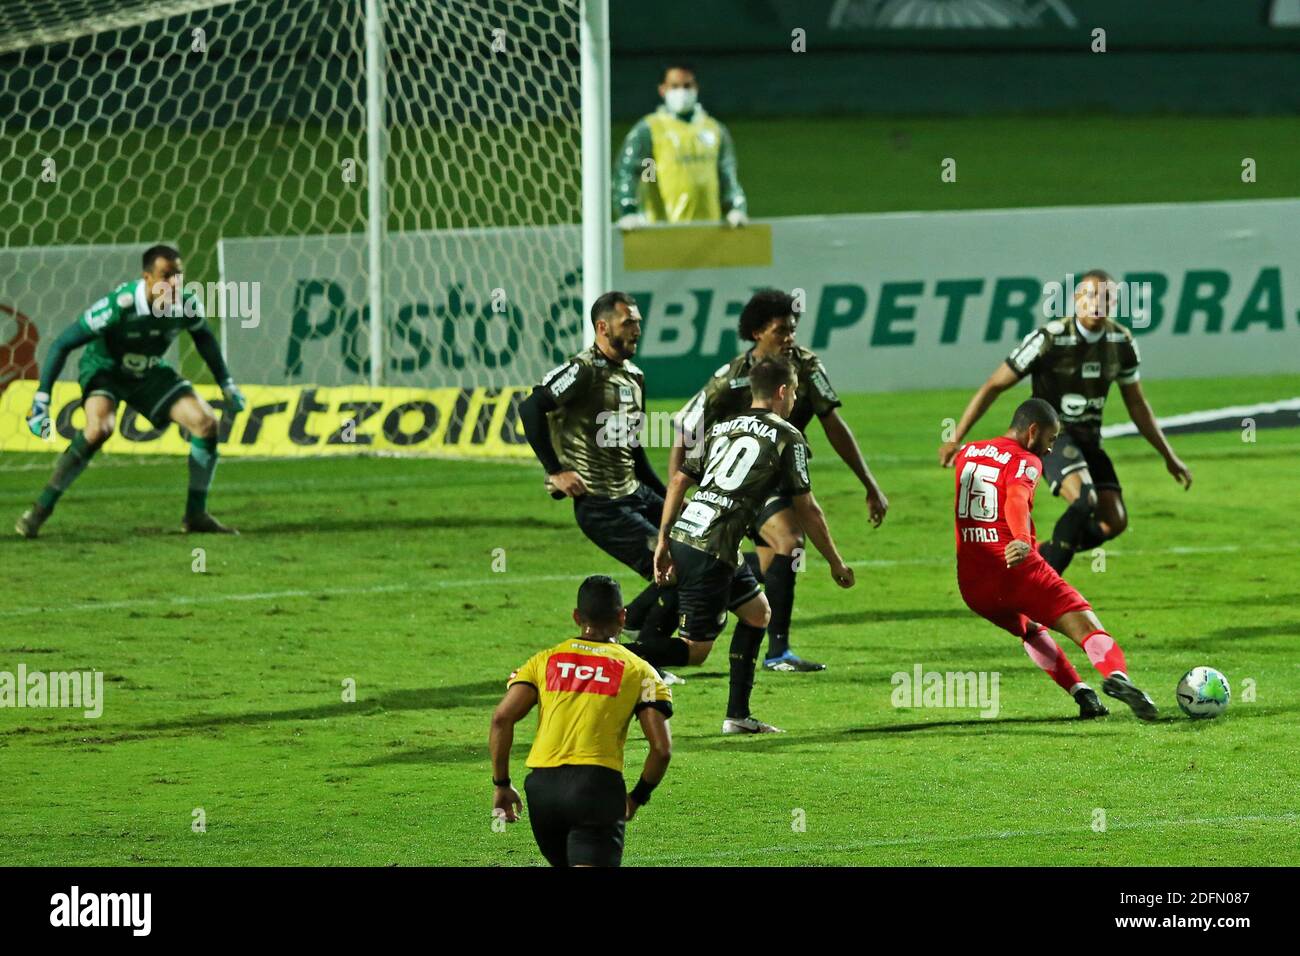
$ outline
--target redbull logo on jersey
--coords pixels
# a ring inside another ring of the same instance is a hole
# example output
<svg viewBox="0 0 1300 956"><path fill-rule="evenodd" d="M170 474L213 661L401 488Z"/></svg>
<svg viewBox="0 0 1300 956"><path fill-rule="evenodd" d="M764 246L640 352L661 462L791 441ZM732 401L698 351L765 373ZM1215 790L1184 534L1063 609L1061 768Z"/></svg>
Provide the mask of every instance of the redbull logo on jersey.
<svg viewBox="0 0 1300 956"><path fill-rule="evenodd" d="M599 656L569 653L551 655L547 662L546 677L546 690L554 692L594 693L609 696L616 696L620 689L625 665L623 661Z"/></svg>
<svg viewBox="0 0 1300 956"><path fill-rule="evenodd" d="M1011 459L1011 454L1008 452L1000 452L995 446L988 445L977 447L970 447L964 452L964 457L968 459L973 458L988 458L1004 465L1008 463Z"/></svg>

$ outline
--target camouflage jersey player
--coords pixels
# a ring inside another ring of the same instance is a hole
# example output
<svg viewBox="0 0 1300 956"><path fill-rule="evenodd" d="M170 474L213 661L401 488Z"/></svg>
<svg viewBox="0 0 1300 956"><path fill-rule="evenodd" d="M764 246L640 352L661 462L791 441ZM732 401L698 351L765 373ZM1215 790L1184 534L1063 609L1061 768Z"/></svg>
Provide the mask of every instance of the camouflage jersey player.
<svg viewBox="0 0 1300 956"><path fill-rule="evenodd" d="M788 423L803 434L815 415L834 449L864 486L871 522L878 528L888 508L888 501L868 466L852 432L837 410L841 405L819 358L811 351L794 344L799 314L794 298L778 290L770 289L757 292L743 308L739 323L739 340L754 343L752 348L720 369L678 415L678 442L672 453L670 472L676 472L685 454L685 442L697 442L711 425L751 406L750 372L755 363L768 356L784 356L793 363L798 376L798 390ZM797 657L790 649L790 629L796 580L795 561L804 546L804 536L788 496L774 493L764 504L748 532L757 544L757 554L745 558L763 581L772 610L765 669L781 671L812 671L824 669L824 665Z"/></svg>
<svg viewBox="0 0 1300 956"><path fill-rule="evenodd" d="M750 698L756 661L771 610L753 572L739 556L739 544L773 493L790 498L795 516L829 564L833 578L841 587L852 587L855 576L836 550L823 514L811 492L807 445L803 435L786 420L796 402L798 379L792 363L778 356L758 361L749 372L752 406L713 424L670 481L655 556L656 579L663 583L675 574L682 620L681 641L666 637L649 641L644 636L634 649L653 664L702 663L707 657L731 608L739 618L731 641L729 698L723 734L780 732L750 713ZM692 483L699 485L688 502L685 494Z"/></svg>
<svg viewBox="0 0 1300 956"><path fill-rule="evenodd" d="M1052 321L1030 333L969 401L952 438L939 449L940 464L950 467L955 461L963 439L1001 393L1031 374L1033 397L1045 400L1058 414L1063 430L1051 451L1043 460L1043 475L1053 491L1068 503L1049 540L1039 545L1039 554L1059 573L1063 573L1077 551L1092 549L1125 531L1128 518L1116 469L1101 444L1102 414L1112 383L1117 383L1130 416L1141 435L1161 454L1171 475L1188 489L1193 477L1167 441L1142 390L1139 380L1139 353L1130 331L1112 319L1116 285L1108 273L1095 269L1081 278L1075 289L1075 316Z"/></svg>
<svg viewBox="0 0 1300 956"><path fill-rule="evenodd" d="M27 421L29 429L39 437L49 437L51 391L71 351L84 346L78 370L86 423L56 463L51 480L33 505L17 520L16 531L27 538L35 538L62 495L114 431L117 404L122 401L162 430L174 421L190 433L189 488L182 526L186 532L234 532L207 513L206 501L218 459L218 422L212 409L163 358L182 329L189 332L198 351L222 389L229 411L242 411L245 401L230 375L215 337L207 325L198 299L183 292L181 256L174 248L160 245L146 249L142 259L143 277L123 284L95 303L55 340L42 367L40 381Z"/></svg>
<svg viewBox="0 0 1300 956"><path fill-rule="evenodd" d="M546 485L554 497L571 497L578 526L594 544L641 575L649 584L627 608L627 628L639 631L649 620L655 628L669 627L676 614L671 589L660 602L660 589L653 581L653 546L660 520L665 489L638 438L645 407L644 374L631 362L641 333L641 317L634 298L622 292L608 292L594 302L590 315L595 332L595 344L549 372L519 408L527 440L547 474Z"/></svg>

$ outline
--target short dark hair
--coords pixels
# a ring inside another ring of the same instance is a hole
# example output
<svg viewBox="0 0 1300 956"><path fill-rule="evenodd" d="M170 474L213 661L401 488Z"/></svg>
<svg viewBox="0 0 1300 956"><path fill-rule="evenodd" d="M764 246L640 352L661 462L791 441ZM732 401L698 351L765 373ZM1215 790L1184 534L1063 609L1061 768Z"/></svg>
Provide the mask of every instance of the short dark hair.
<svg viewBox="0 0 1300 956"><path fill-rule="evenodd" d="M608 575L596 574L587 577L580 585L577 594L577 612L582 621L599 626L616 623L624 606L620 586L617 581Z"/></svg>
<svg viewBox="0 0 1300 956"><path fill-rule="evenodd" d="M773 320L793 315L797 321L800 315L794 297L780 290L770 288L757 291L749 300L741 311L738 329L739 338L743 341L751 341Z"/></svg>
<svg viewBox="0 0 1300 956"><path fill-rule="evenodd" d="M753 397L765 400L772 398L781 385L793 385L797 378L794 365L784 357L772 356L760 360L752 366L749 372L749 384Z"/></svg>
<svg viewBox="0 0 1300 956"><path fill-rule="evenodd" d="M616 305L623 304L630 309L636 307L637 303L631 295L620 291L611 291L601 295L593 304L590 311L590 319L593 329L600 318L609 318L616 310Z"/></svg>
<svg viewBox="0 0 1300 956"><path fill-rule="evenodd" d="M1046 401L1040 398L1030 398L1021 403L1015 410L1010 426L1012 430L1023 433L1031 425L1036 424L1044 428L1056 426L1059 420L1056 410Z"/></svg>
<svg viewBox="0 0 1300 956"><path fill-rule="evenodd" d="M1097 279L1104 282L1114 283L1114 280L1110 273L1102 269L1091 269L1079 277L1076 284L1076 288L1080 284L1089 279Z"/></svg>
<svg viewBox="0 0 1300 956"><path fill-rule="evenodd" d="M661 73L661 83L666 82L667 75L670 71L675 69L682 70L691 74L693 78L697 78L696 70L691 64L681 61L674 61L665 65Z"/></svg>
<svg viewBox="0 0 1300 956"><path fill-rule="evenodd" d="M176 261L180 259L180 252L169 245L157 244L146 249L142 256L142 270L147 272L151 270L155 262L161 258L170 261Z"/></svg>

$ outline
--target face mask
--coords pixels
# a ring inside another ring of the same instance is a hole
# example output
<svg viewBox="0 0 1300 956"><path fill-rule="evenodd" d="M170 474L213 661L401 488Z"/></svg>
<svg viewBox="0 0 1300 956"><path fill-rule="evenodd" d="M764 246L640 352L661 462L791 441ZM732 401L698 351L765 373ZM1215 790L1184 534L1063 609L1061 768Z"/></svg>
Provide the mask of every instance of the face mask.
<svg viewBox="0 0 1300 956"><path fill-rule="evenodd" d="M697 104L697 91L692 88L674 88L667 91L665 95L665 103L669 111L678 115L692 111Z"/></svg>

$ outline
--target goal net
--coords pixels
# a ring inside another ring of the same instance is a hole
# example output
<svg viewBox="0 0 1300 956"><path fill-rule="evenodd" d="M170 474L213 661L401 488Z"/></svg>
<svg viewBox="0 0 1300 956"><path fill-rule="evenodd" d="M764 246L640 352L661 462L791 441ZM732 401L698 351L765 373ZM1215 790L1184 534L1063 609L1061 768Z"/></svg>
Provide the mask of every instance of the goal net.
<svg viewBox="0 0 1300 956"><path fill-rule="evenodd" d="M74 354L54 391L55 434L49 443L28 435L23 419L50 342L93 302L140 273L140 252L161 241L180 248L186 285L201 297L251 407L238 417L222 411L225 454L285 455L370 452L512 455L525 449L514 406L528 386L582 343L581 128L578 0L26 0L0 9L0 450L59 450L80 423ZM123 406L108 451L183 452L176 427L160 431ZM221 396L184 335L173 360L215 406Z"/></svg>

